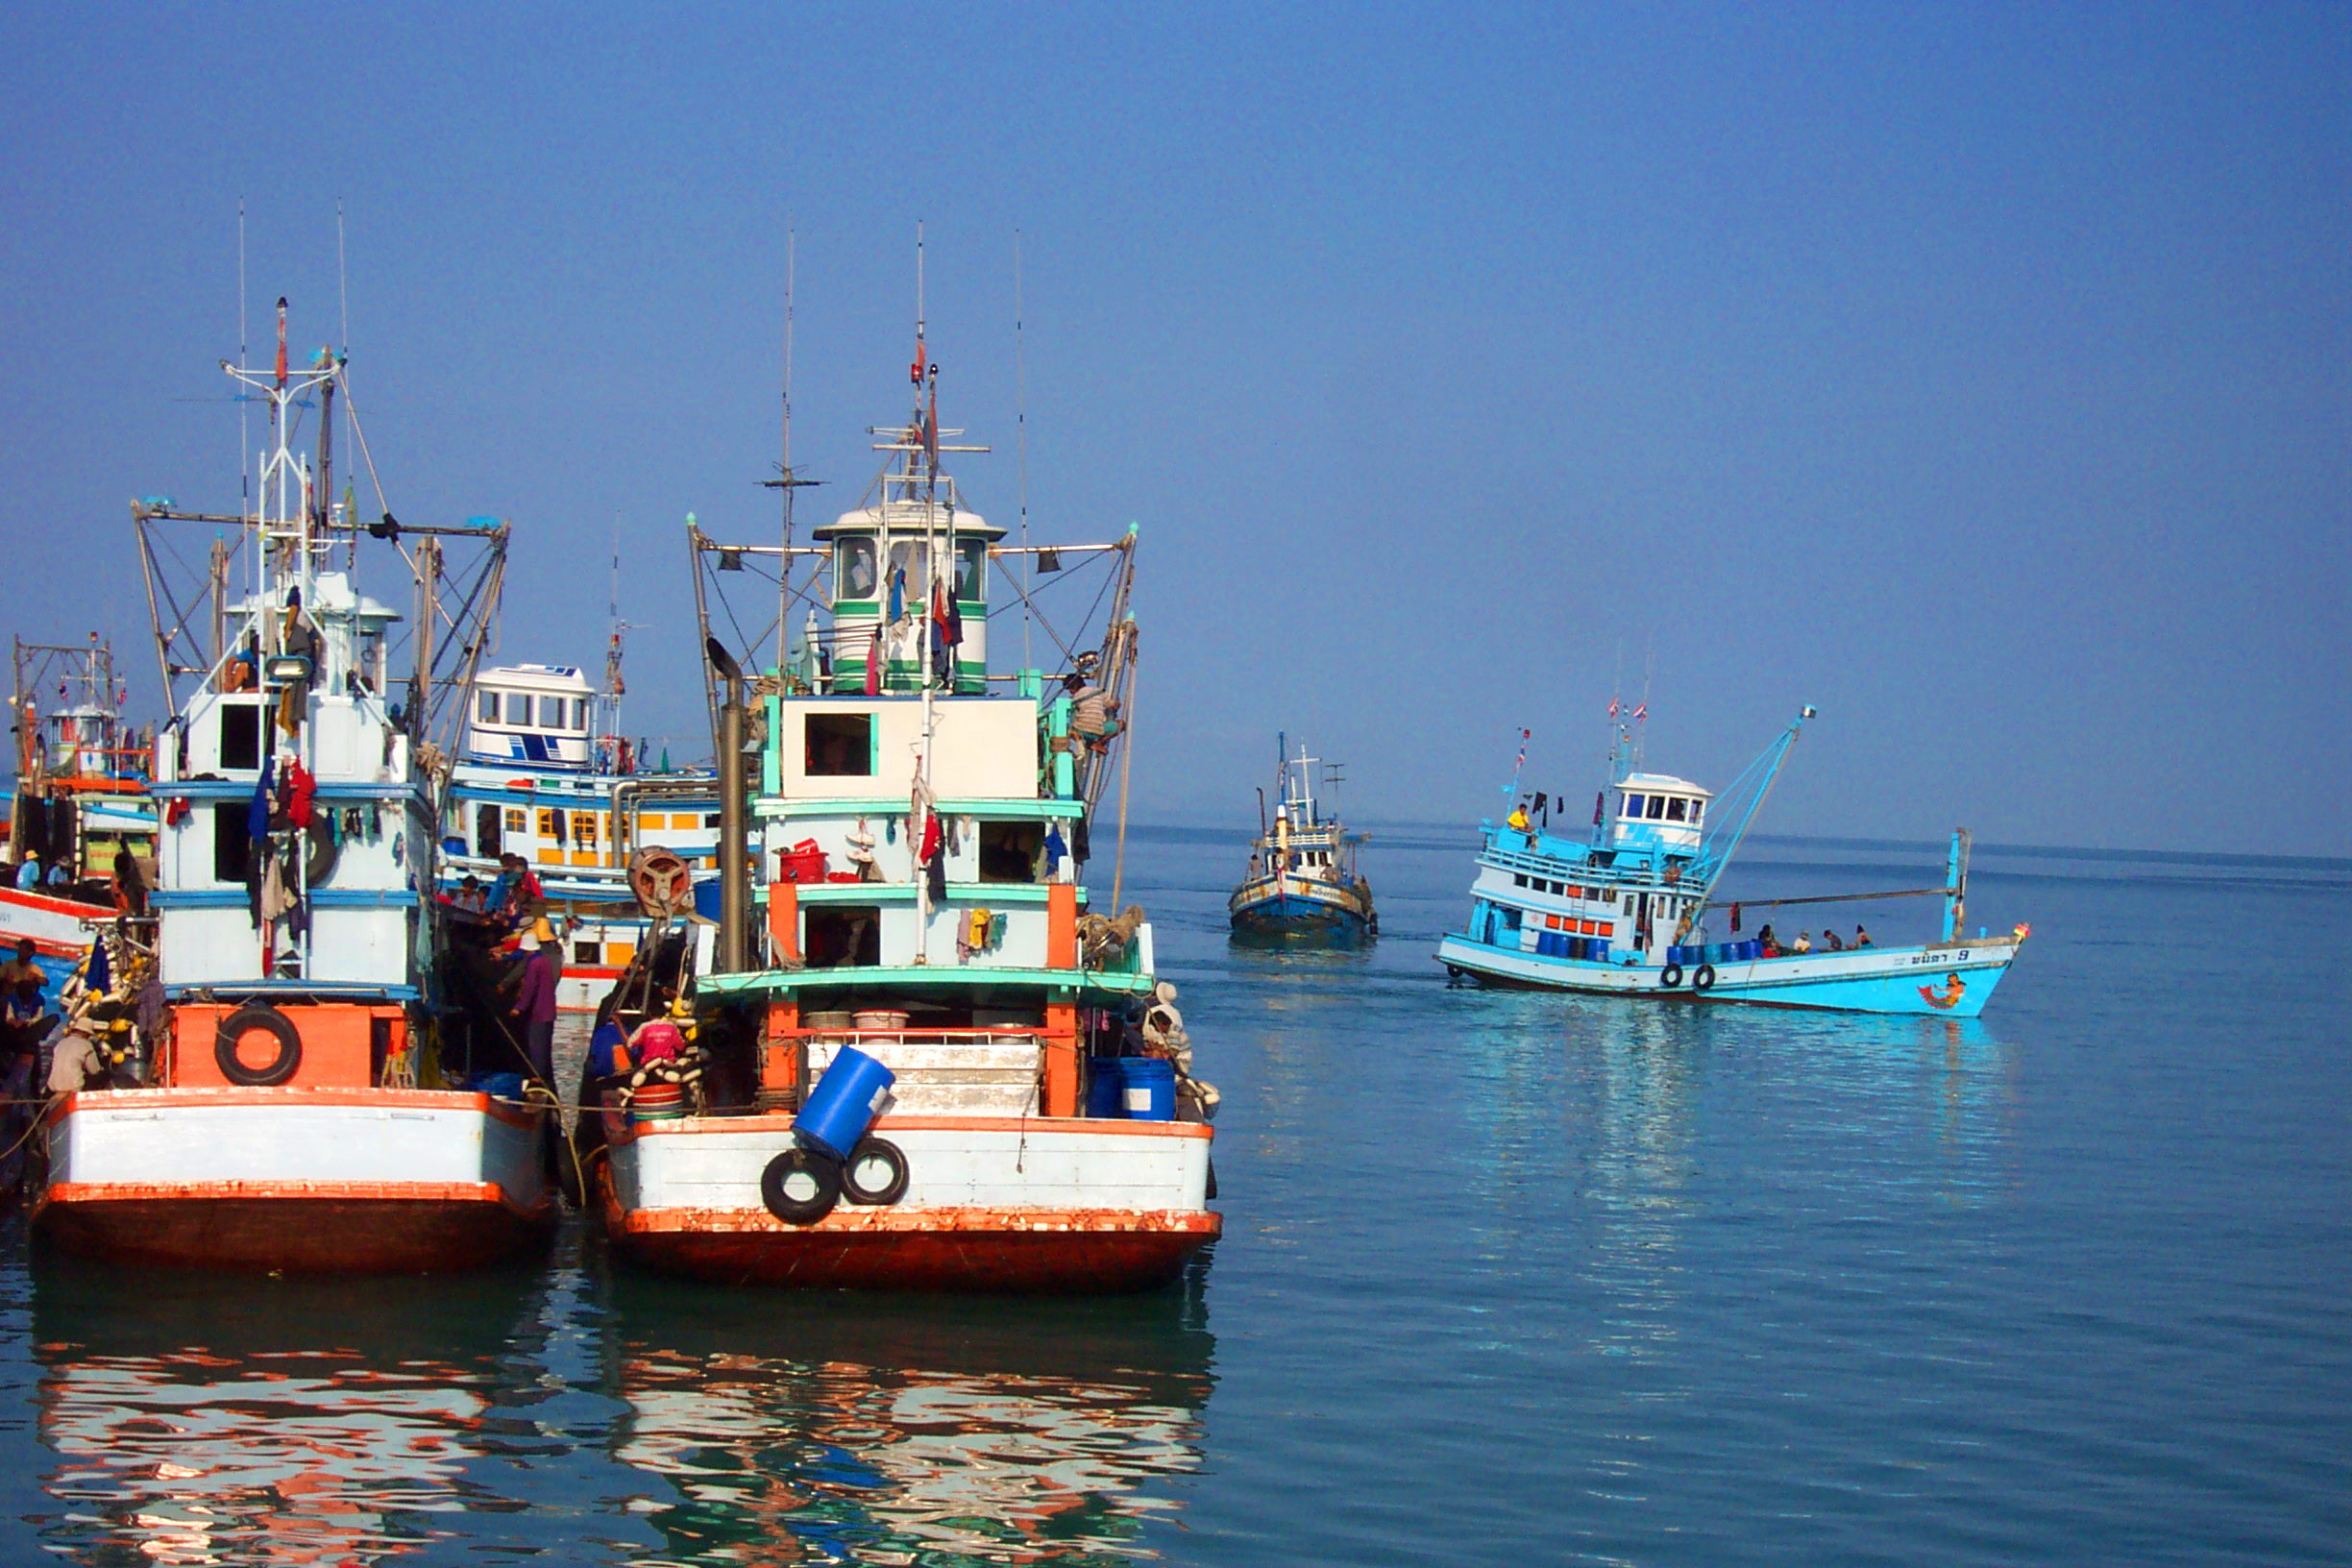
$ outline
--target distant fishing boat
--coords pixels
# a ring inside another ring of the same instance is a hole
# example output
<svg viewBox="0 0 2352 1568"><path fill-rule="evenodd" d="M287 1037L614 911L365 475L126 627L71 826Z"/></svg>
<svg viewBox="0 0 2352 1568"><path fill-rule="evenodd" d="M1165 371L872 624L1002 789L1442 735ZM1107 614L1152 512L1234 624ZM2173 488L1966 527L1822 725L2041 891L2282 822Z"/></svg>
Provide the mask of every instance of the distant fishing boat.
<svg viewBox="0 0 2352 1568"><path fill-rule="evenodd" d="M14 640L12 713L18 738L14 788L0 793L6 810L9 863L13 868L31 856L45 870L62 862L75 873L65 885L23 890L0 876L0 947L12 957L21 941L33 941L37 962L53 982L61 980L86 961L95 929L124 913L134 894L115 885L117 852L128 849L141 868L140 877L152 876L157 824L155 807L145 794L148 747L124 720L127 694L115 672L111 646L93 633L86 645L43 645ZM58 700L44 708L42 694L54 681Z"/></svg>
<svg viewBox="0 0 2352 1568"><path fill-rule="evenodd" d="M1319 807L1314 796L1315 772L1322 760L1309 756L1303 742L1296 758L1287 756L1286 736L1278 742L1277 803L1270 823L1262 809L1261 834L1253 841L1248 873L1229 900L1230 924L1237 939L1311 945L1355 945L1378 934L1371 888L1357 868L1360 836L1348 834L1337 816Z"/></svg>
<svg viewBox="0 0 2352 1568"><path fill-rule="evenodd" d="M652 1267L733 1284L1089 1293L1165 1284L1221 1227L1210 1208L1213 1090L1191 1077L1189 1048L1140 908L1117 909L1117 861L1105 890L1083 879L1106 845L1090 828L1108 779L1124 776L1138 630L1130 613L1136 538L1032 550L968 508L940 454L979 449L942 445L936 380L918 336L914 414L875 432L886 464L867 501L798 542L773 546L721 545L690 525L699 607L747 557L772 559L786 594L825 609L830 622L761 677L712 635L736 618L702 615L719 732L722 899L718 927L660 927L609 1003L581 1090L582 1155L606 1229L623 1255ZM1105 573L1100 644L1066 623L1054 635L1071 661L1066 679L989 670L990 600L1096 568Z"/></svg>
<svg viewBox="0 0 2352 1568"><path fill-rule="evenodd" d="M445 537L469 530L359 523L350 501L331 502L331 447L344 360L330 351L289 375L282 300L275 371L224 368L268 412L270 440L253 510L232 516L185 512L159 499L134 505L145 568L159 575L176 555L156 534L174 522L222 530L206 590L156 609L156 635L166 677L195 677L158 747L152 791L162 809L152 954L126 930L108 934L105 997L97 953L86 972L88 1025L113 1044L110 1087L65 1092L45 1112L49 1170L31 1210L36 1234L65 1250L145 1263L308 1271L417 1272L484 1264L546 1237L555 1216L548 1134L552 1098L524 1099L518 1047L493 1043L502 1021L450 1001L441 922L429 914L439 759L433 721L464 689L440 674L477 660L484 637L479 575L447 609L438 602ZM361 592L355 576L362 536L400 539L418 597L417 668L402 702L389 690L388 641L402 615ZM506 1086L500 1092L447 1087L471 1053ZM320 446L315 467L293 449L291 433L313 406ZM208 649L192 630L206 609L214 631ZM503 527L478 540L502 560Z"/></svg>
<svg viewBox="0 0 2352 1568"><path fill-rule="evenodd" d="M707 904L716 910L719 805L715 774L709 768L659 771L619 731L624 627L616 624L610 638L603 687L595 692L577 666L521 664L491 669L477 676L463 742L444 803L440 891L445 898L463 898L467 877L486 887L500 875L502 854L519 854L533 870L563 936L563 972L557 988L560 1008L593 1013L648 941L649 925L631 879L632 861L651 849L684 867Z"/></svg>
<svg viewBox="0 0 2352 1568"><path fill-rule="evenodd" d="M1631 727L1621 723L1611 756L1611 782L1596 802L1588 839L1536 825L1528 800L1517 799L1506 824L1483 823L1468 928L1443 937L1436 955L1453 978L1492 985L1867 1012L1968 1017L1980 1014L2027 936L2028 928L1969 938L1965 929L1969 834L1955 832L1942 888L1721 904L1714 889L1814 709L1807 707L1718 801L1707 789L1680 777L1639 771ZM1783 948L1764 935L1739 939L1742 911L1913 896L1943 897L1941 940L1921 945ZM1725 918L1733 940L1709 941L1717 918Z"/></svg>

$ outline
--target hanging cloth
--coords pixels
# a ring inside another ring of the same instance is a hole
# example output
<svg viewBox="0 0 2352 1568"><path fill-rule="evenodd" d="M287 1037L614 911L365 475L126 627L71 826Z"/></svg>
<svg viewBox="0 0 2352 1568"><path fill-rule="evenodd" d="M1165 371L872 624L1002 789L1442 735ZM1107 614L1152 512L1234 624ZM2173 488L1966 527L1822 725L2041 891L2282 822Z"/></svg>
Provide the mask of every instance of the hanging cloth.
<svg viewBox="0 0 2352 1568"><path fill-rule="evenodd" d="M904 601L905 575L902 567L892 571L889 588L889 608L888 621L894 625L904 615ZM880 633L877 627L876 637Z"/></svg>
<svg viewBox="0 0 2352 1568"><path fill-rule="evenodd" d="M870 697L878 695L881 689L883 657L883 642L880 627L877 626L870 640L864 682L864 695Z"/></svg>
<svg viewBox="0 0 2352 1568"><path fill-rule="evenodd" d="M1049 825L1042 847L1044 876L1049 879L1055 874L1062 860L1067 854L1067 845L1062 835L1059 823Z"/></svg>
<svg viewBox="0 0 2352 1568"><path fill-rule="evenodd" d="M315 778L297 757L288 757L285 779L286 796L285 812L289 824L298 829L307 829L315 819L314 800L317 786Z"/></svg>
<svg viewBox="0 0 2352 1568"><path fill-rule="evenodd" d="M1735 902L1730 906L1729 917L1729 930L1735 934L1740 933L1742 926L1741 906Z"/></svg>
<svg viewBox="0 0 2352 1568"><path fill-rule="evenodd" d="M252 796L246 820L247 836L254 845L254 854L260 854L269 829L276 759L274 754L265 758Z"/></svg>

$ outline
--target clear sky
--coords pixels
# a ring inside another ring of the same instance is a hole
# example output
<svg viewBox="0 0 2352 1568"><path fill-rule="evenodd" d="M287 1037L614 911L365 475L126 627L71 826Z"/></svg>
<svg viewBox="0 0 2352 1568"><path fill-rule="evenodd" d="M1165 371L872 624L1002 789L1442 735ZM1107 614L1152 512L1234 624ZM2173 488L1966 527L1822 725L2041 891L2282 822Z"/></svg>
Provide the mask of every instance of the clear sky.
<svg viewBox="0 0 2352 1568"><path fill-rule="evenodd" d="M863 428L903 414L919 218L945 419L998 449L959 468L974 504L1015 522L1013 233L1023 233L1031 519L1041 536L1083 540L1142 526L1139 810L1162 819L1252 821L1279 726L1347 761L1358 814L1469 821L1496 809L1522 724L1534 730L1529 781L1587 797L1613 684L1651 690L1650 763L1721 785L1805 701L1822 709L1764 823L1781 832L1928 838L1965 821L1990 841L2352 854L2345 645L2352 546L2352 10L2342 6L1632 7L70 6L16 4L0 16L0 620L38 641L110 631L145 705L156 698L126 502L233 504L237 440L216 362L236 350L236 203L246 202L252 311L290 295L299 345L337 341L334 203L348 210L351 374L395 511L411 522L500 514L517 525L502 657L592 663L599 657L616 516L635 641L630 727L702 752L681 518L733 538L772 537L787 217L798 233L796 444L820 513L853 503L874 466Z"/></svg>

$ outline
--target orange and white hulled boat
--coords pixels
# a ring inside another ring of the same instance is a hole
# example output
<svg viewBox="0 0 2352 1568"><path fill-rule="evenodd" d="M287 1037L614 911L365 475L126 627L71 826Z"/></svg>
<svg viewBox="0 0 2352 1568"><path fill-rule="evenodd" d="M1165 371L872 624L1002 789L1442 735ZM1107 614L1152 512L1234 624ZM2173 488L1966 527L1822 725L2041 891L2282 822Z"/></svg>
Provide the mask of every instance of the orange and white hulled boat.
<svg viewBox="0 0 2352 1568"><path fill-rule="evenodd" d="M625 983L591 1057L583 1105L604 1222L626 1257L660 1269L729 1282L969 1290L1114 1292L1165 1284L1219 1231L1211 1165L1214 1090L1196 1081L1171 988L1155 983L1152 932L1139 909L1099 915L1087 885L1094 806L1123 759L1119 712L1134 676L1134 532L1109 545L1021 551L962 502L938 455L940 444L932 366L912 421L881 441L891 459L866 502L782 553L788 581L832 612L767 678L745 680L727 649L707 642L721 686L722 918L681 972ZM1037 570L1106 573L1101 644L1072 657L1068 676L990 674L984 644L992 576L1020 593ZM735 551L693 533L703 601L725 591ZM691 1042L674 1059L651 1009L630 1003L674 992ZM809 1120L846 1072L860 1109L847 1130Z"/></svg>
<svg viewBox="0 0 2352 1568"><path fill-rule="evenodd" d="M400 616L358 592L352 574L363 533L399 538L391 519L364 527L331 495L328 444L343 363L330 353L294 376L285 369L282 301L276 372L230 372L270 407L274 440L254 516L213 517L143 502L134 511L152 572L172 552L154 549L159 530L183 520L234 531L211 577L223 645L211 658L159 621L165 668L197 676L158 745L153 789L161 821L154 902L162 1021L106 1080L60 1094L45 1114L48 1174L34 1197L33 1225L44 1240L70 1251L156 1263L300 1270L412 1271L479 1266L545 1236L554 1217L548 1098L525 1099L511 1075L499 1095L446 1080L435 1044L460 1033L434 977L437 934L419 891L430 887L436 779L429 763L434 712L462 704L464 682L428 661L406 684L413 718L387 698L386 633ZM430 597L447 589L440 539L414 543L424 617L449 619ZM296 406L323 405L318 465L293 453L287 434ZM503 528L472 532L485 573L503 555ZM462 618L440 648L463 660L478 643Z"/></svg>

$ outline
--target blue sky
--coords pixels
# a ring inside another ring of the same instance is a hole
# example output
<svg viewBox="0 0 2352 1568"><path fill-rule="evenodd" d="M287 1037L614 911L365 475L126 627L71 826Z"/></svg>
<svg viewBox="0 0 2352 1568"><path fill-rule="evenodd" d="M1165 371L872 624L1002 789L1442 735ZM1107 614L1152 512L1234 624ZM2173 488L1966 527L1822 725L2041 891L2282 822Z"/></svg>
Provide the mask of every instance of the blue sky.
<svg viewBox="0 0 2352 1568"><path fill-rule="evenodd" d="M902 413L919 218L946 420L998 450L960 467L974 503L1014 523L1013 232L1023 233L1031 519L1041 537L1143 536L1139 810L1164 821L1249 821L1281 727L1349 762L1352 808L1367 817L1473 820L1493 809L1522 724L1535 730L1529 779L1581 796L1596 779L1611 684L1651 682L1650 762L1720 785L1805 701L1823 710L1768 814L1776 831L1926 838L1965 821L1990 841L2352 854L2352 707L2342 689L2352 537L2352 12L2340 7L1355 8L14 7L0 18L0 520L10 546L0 614L28 638L112 632L145 702L155 698L125 502L160 491L188 505L234 502L236 426L212 366L236 347L236 203L246 201L251 306L291 296L299 344L336 339L335 201L349 212L352 374L395 511L412 522L500 514L517 525L503 656L593 661L617 515L635 622L631 727L698 747L682 516L733 538L771 536L787 214L798 233L796 453L822 479L814 511L853 503L873 467L863 428Z"/></svg>

